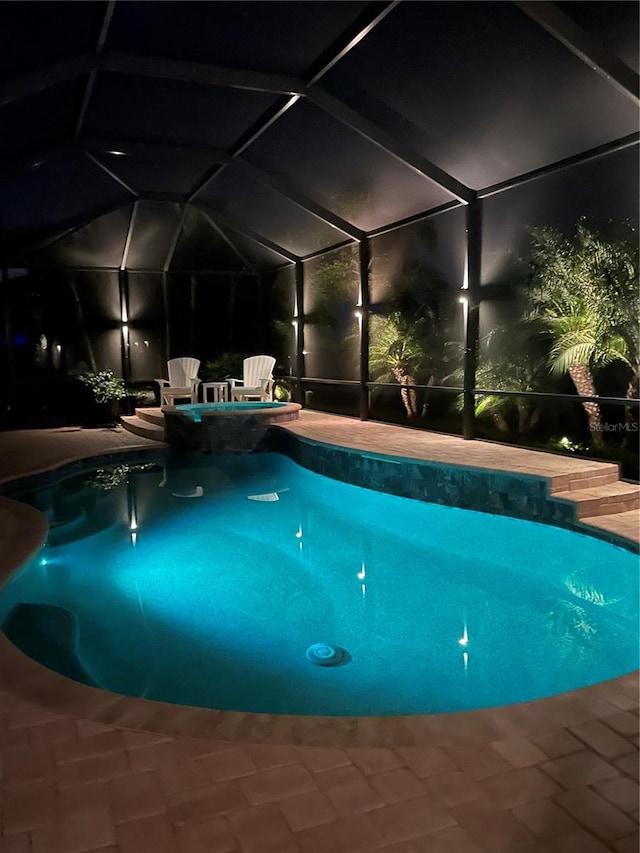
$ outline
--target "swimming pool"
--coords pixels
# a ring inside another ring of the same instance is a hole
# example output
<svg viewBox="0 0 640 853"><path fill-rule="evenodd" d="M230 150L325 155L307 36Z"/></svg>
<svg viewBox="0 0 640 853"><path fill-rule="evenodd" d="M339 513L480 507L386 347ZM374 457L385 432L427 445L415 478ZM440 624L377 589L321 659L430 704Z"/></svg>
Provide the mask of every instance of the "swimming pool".
<svg viewBox="0 0 640 853"><path fill-rule="evenodd" d="M66 480L52 500L55 525L43 554L11 579L0 597L0 616L5 632L27 654L75 679L120 693L197 706L274 713L346 715L437 713L520 702L592 684L637 668L637 557L628 551L570 531L371 492L308 472L279 453L201 458L124 472L123 478L85 474ZM305 653L318 642L344 651L337 666L315 666Z"/></svg>

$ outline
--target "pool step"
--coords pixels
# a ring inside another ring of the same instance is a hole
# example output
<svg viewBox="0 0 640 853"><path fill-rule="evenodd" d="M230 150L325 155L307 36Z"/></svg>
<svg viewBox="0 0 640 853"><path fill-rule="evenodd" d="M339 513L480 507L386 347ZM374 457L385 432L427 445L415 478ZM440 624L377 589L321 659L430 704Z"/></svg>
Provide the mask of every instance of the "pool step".
<svg viewBox="0 0 640 853"><path fill-rule="evenodd" d="M577 505L577 518L582 520L587 518L627 512L640 508L640 485L618 481L598 485L594 485L587 488L553 493L553 498L570 501Z"/></svg>
<svg viewBox="0 0 640 853"><path fill-rule="evenodd" d="M638 532L640 529L640 508L612 515L598 516L591 516L583 520L585 525L619 535L631 540L637 539Z"/></svg>
<svg viewBox="0 0 640 853"><path fill-rule="evenodd" d="M155 425L160 426L164 429L164 415L159 407L150 407L148 408L136 408L134 413L139 419Z"/></svg>
<svg viewBox="0 0 640 853"><path fill-rule="evenodd" d="M598 486L619 482L619 469L616 463L590 463L585 460L585 468L579 471L551 476L551 494L555 496L569 492L591 489Z"/></svg>
<svg viewBox="0 0 640 853"><path fill-rule="evenodd" d="M134 434L150 439L161 442L165 442L165 435L164 426L161 426L154 422L151 422L136 415L132 416L122 416L121 419L124 429Z"/></svg>

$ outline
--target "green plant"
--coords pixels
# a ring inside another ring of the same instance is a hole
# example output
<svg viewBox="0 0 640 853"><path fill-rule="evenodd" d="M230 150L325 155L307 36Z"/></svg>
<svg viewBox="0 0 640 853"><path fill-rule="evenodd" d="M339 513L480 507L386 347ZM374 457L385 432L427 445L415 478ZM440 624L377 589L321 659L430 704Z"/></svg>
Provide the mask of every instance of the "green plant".
<svg viewBox="0 0 640 853"><path fill-rule="evenodd" d="M498 325L480 340L479 352L475 378L475 387L507 392L516 392L513 397L488 394L476 395L475 414L478 418L485 416L491 418L498 431L504 434L515 432L520 435L533 430L539 421L541 410L536 401L526 397L518 397L516 393L543 390L544 381L543 370L531 344L531 330L526 322L517 321L508 325ZM464 377L463 367L459 367L444 379L462 385ZM455 408L462 412L463 400L462 394L456 401Z"/></svg>
<svg viewBox="0 0 640 853"><path fill-rule="evenodd" d="M142 402L146 397L147 392L143 389L139 388L129 385L125 385L124 388L125 393L124 396L127 397L135 398L136 402Z"/></svg>
<svg viewBox="0 0 640 853"><path fill-rule="evenodd" d="M274 399L279 402L287 402L291 400L291 391L286 382L286 380L281 380L274 385L273 394Z"/></svg>
<svg viewBox="0 0 640 853"><path fill-rule="evenodd" d="M205 378L213 381L230 377L241 378L243 373L243 362L247 355L242 353L230 352L225 352L206 362L204 372Z"/></svg>
<svg viewBox="0 0 640 853"><path fill-rule="evenodd" d="M594 370L617 361L627 365L631 373L626 396L631 397L640 373L637 318L640 310L638 284L638 242L627 239L611 239L590 230L581 219L574 235L568 239L553 228L533 229L530 259L531 285L529 292L529 318L550 340L548 366L553 376L568 373L580 396L597 397ZM593 447L601 447L603 442L600 405L594 401L586 401L582 404L586 414Z"/></svg>
<svg viewBox="0 0 640 853"><path fill-rule="evenodd" d="M81 375L77 379L91 389L95 402L100 404L123 399L127 394L123 379L116 378L112 370L104 370L97 372L88 372Z"/></svg>
<svg viewBox="0 0 640 853"><path fill-rule="evenodd" d="M578 442L575 442L567 436L558 437L554 436L548 440L547 445L551 449L564 452L583 453L586 449L583 445Z"/></svg>
<svg viewBox="0 0 640 853"><path fill-rule="evenodd" d="M405 386L416 384L415 374L425 357L423 344L415 333L415 326L405 319L399 311L395 311L390 314L371 316L370 321L369 366L376 380L383 382L393 379L401 386L401 397L408 418L415 418L419 415L416 391Z"/></svg>

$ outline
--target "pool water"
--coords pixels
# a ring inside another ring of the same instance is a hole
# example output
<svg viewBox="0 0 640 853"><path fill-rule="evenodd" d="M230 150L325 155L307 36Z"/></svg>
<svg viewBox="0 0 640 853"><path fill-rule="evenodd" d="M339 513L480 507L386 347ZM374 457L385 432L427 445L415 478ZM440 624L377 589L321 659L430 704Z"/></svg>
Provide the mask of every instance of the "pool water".
<svg viewBox="0 0 640 853"><path fill-rule="evenodd" d="M234 402L202 403L200 404L184 404L176 406L175 409L191 417L194 422L199 423L201 422L203 414L212 413L223 414L230 411L248 411L284 408L286 404L277 402L263 401L236 401Z"/></svg>
<svg viewBox="0 0 640 853"><path fill-rule="evenodd" d="M197 706L271 713L347 715L438 713L517 703L578 688L630 672L638 666L638 556L589 536L520 520L418 502L362 489L314 474L276 453L234 456L186 457L112 478L86 475L65 481L45 499L53 525L47 547L11 579L0 595L0 621L7 636L33 658L77 680L123 694ZM316 665L307 651L316 644L339 650L333 665Z"/></svg>

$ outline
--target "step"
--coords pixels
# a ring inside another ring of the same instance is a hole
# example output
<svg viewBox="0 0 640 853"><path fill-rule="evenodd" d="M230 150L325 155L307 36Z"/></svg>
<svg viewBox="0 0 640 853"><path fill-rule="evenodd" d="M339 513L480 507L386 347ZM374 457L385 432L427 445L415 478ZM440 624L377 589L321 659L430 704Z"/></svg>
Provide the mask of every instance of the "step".
<svg viewBox="0 0 640 853"><path fill-rule="evenodd" d="M625 512L640 508L640 485L618 481L579 490L573 490L553 494L553 498L574 502L577 506L577 518L581 519Z"/></svg>
<svg viewBox="0 0 640 853"><path fill-rule="evenodd" d="M586 467L581 470L554 476L551 479L551 492L553 496L570 491L582 490L617 482L619 478L619 469L616 463L586 463Z"/></svg>
<svg viewBox="0 0 640 853"><path fill-rule="evenodd" d="M121 419L124 429L134 434L163 443L165 439L164 427L147 421L135 415L133 416L122 416Z"/></svg>
<svg viewBox="0 0 640 853"><path fill-rule="evenodd" d="M584 524L590 527L595 528L624 537L634 542L640 541L640 508L612 515L598 516L592 516L583 520Z"/></svg>
<svg viewBox="0 0 640 853"><path fill-rule="evenodd" d="M140 419L149 423L161 426L164 430L164 416L160 408L156 407L150 407L146 408L136 408L134 414Z"/></svg>

